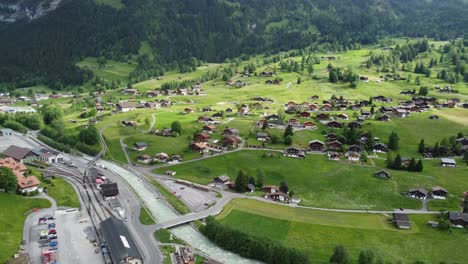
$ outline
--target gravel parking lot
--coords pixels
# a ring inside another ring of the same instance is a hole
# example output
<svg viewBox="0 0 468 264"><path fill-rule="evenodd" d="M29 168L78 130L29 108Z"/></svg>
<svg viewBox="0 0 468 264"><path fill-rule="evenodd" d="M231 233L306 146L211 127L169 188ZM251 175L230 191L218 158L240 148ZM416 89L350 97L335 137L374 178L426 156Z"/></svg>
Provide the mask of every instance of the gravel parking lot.
<svg viewBox="0 0 468 264"><path fill-rule="evenodd" d="M204 210L209 207L212 203L216 202L218 198L216 198L216 193L211 192L207 192L192 188L184 185L178 184L173 181L169 180L165 180L163 183L168 189L176 195L180 197L187 206L194 212L199 212Z"/></svg>
<svg viewBox="0 0 468 264"><path fill-rule="evenodd" d="M26 242L28 246L32 264L38 264L42 263L42 249L48 249L48 242L45 240L40 240L40 235L41 231L48 230L48 223L56 223L57 239L58 242L57 259L59 263L82 264L93 263L100 264L104 262L101 254L95 253L95 246L88 240L86 231L91 225L89 218L86 214L77 210L73 211L61 210L54 211L44 209L42 213L35 214L28 222L29 230L24 230L29 233L29 241ZM38 221L40 217L48 217L53 215L55 220L49 220L44 224L39 225Z"/></svg>

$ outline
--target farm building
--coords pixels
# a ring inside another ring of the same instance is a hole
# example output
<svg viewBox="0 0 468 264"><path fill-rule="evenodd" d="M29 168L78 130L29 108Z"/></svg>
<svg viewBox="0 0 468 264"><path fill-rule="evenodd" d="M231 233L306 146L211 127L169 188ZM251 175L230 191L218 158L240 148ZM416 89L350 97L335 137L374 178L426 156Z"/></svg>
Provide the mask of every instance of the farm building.
<svg viewBox="0 0 468 264"><path fill-rule="evenodd" d="M441 166L446 167L456 167L456 161L454 159L446 158L442 158L441 161Z"/></svg>

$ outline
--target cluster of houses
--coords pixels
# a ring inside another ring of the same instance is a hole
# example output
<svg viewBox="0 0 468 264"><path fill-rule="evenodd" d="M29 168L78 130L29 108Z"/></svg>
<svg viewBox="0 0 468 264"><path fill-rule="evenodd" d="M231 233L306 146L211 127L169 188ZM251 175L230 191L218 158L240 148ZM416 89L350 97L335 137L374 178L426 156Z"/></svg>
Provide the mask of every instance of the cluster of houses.
<svg viewBox="0 0 468 264"><path fill-rule="evenodd" d="M143 101L135 102L123 101L116 104L111 103L107 103L114 107L116 112L127 112L132 111L138 109L155 109L171 107L172 103L170 100L162 99L161 100L157 100L153 102L149 102ZM103 110L102 106L96 106L98 107L96 109L100 108L99 109Z"/></svg>
<svg viewBox="0 0 468 264"><path fill-rule="evenodd" d="M0 159L0 167L10 169L15 176L16 176L17 180L18 191L22 193L27 193L32 192L37 190L41 182L34 176L26 176L27 168L24 164L10 157L7 157Z"/></svg>
<svg viewBox="0 0 468 264"><path fill-rule="evenodd" d="M448 219L450 223L453 227L460 228L464 228L468 226L468 213L452 211L448 213ZM404 229L407 230L411 229L411 222L408 214L407 214L402 211L395 210L393 214L393 221L396 227L400 229ZM434 227L437 227L439 223L433 221L429 221L428 224Z"/></svg>
<svg viewBox="0 0 468 264"><path fill-rule="evenodd" d="M183 161L183 158L179 155L174 154L170 155L166 153L162 152L157 154L153 157L147 154L143 154L138 156L137 159L138 162L147 164L150 163L154 162L163 163L174 164Z"/></svg>
<svg viewBox="0 0 468 264"><path fill-rule="evenodd" d="M448 192L447 190L442 187L438 186L434 187L433 187L431 191L429 191L423 188L413 188L408 191L407 195L412 198L424 200L429 198L441 200L445 200L447 196Z"/></svg>
<svg viewBox="0 0 468 264"><path fill-rule="evenodd" d="M190 95L205 96L206 94L202 87L200 83L197 83L190 88L178 88L174 90L151 90L146 92L146 96L147 98L151 98L161 96L188 96ZM123 89L122 93L126 95L137 96L141 95L140 91L136 89L133 88Z"/></svg>
<svg viewBox="0 0 468 264"><path fill-rule="evenodd" d="M33 162L38 161L51 164L54 163L63 162L63 154L53 151L46 149L30 149L12 145L3 152L3 157L0 161L0 167L9 168L17 178L18 191L22 193L29 193L37 190L41 182L34 176L26 176L27 168L24 164L25 163ZM2 136L9 136L3 129Z"/></svg>
<svg viewBox="0 0 468 264"><path fill-rule="evenodd" d="M208 124L203 127L203 131L195 135L193 141L189 145L189 149L194 152L201 153L201 154L209 152L217 152L217 153L231 149L234 149L238 147L242 140L239 135L239 130L232 128L226 128L221 131L222 139L220 140L215 140L211 141L211 134L216 132L216 128L213 124Z"/></svg>
<svg viewBox="0 0 468 264"><path fill-rule="evenodd" d="M288 194L281 192L279 187L275 185L266 185L261 187L261 191L264 193L263 198L275 201L284 202L299 203L301 199L292 199ZM231 181L230 177L225 175L217 176L213 181L212 186L219 187L225 189L235 189L235 182ZM248 184L248 188L251 193L258 189L252 184Z"/></svg>

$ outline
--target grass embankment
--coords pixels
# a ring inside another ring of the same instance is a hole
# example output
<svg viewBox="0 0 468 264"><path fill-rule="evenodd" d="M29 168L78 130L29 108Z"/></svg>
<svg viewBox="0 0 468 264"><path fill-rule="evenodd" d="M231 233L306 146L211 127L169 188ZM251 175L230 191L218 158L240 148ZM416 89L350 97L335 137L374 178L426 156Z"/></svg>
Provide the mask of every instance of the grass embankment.
<svg viewBox="0 0 468 264"><path fill-rule="evenodd" d="M162 243L172 243L184 245L186 244L186 242L178 238L172 234L170 232L169 230L165 229L159 229L154 233L155 239ZM171 240L171 235L172 235L172 239Z"/></svg>
<svg viewBox="0 0 468 264"><path fill-rule="evenodd" d="M407 231L396 229L390 221L392 216L368 214L359 214L339 213L293 208L243 199L238 199L232 201L217 218L224 224L250 234L268 238L281 242L288 246L308 251L313 263L320 263L328 261L336 245L342 245L347 248L354 262L356 261L360 251L366 249L373 250L378 257L386 261L409 263L420 260L430 263L437 263L441 261L462 262L468 257L468 253L465 249L468 245L467 230L440 231L427 225L427 221L436 220L436 216L422 215L409 215L412 222L412 229ZM433 241L444 241L437 244Z"/></svg>
<svg viewBox="0 0 468 264"><path fill-rule="evenodd" d="M142 207L140 208L140 212L139 219L141 224L146 225L150 225L155 224L155 222L153 218L147 210L146 208Z"/></svg>
<svg viewBox="0 0 468 264"><path fill-rule="evenodd" d="M0 193L0 224L1 228L0 235L0 241L2 241L2 245L0 248L0 263L5 263L18 249L22 239L22 235L25 218L28 211L34 208L46 208L51 206L50 201L43 199L36 199L26 198L13 194Z"/></svg>
<svg viewBox="0 0 468 264"><path fill-rule="evenodd" d="M52 197L57 203L57 206L61 206L75 208L80 208L80 202L78 198L77 194L75 190L70 183L69 183L64 179L57 177L55 179L51 179L51 184L44 183L44 187L47 187L48 195Z"/></svg>
<svg viewBox="0 0 468 264"><path fill-rule="evenodd" d="M161 253L163 254L163 264L172 264L171 258L170 255L174 253L175 253L175 248L172 246L160 246Z"/></svg>
<svg viewBox="0 0 468 264"><path fill-rule="evenodd" d="M161 184L155 180L153 179L149 179L152 184L156 187L169 203L176 211L183 215L191 212L189 208L180 200L173 194L168 190Z"/></svg>

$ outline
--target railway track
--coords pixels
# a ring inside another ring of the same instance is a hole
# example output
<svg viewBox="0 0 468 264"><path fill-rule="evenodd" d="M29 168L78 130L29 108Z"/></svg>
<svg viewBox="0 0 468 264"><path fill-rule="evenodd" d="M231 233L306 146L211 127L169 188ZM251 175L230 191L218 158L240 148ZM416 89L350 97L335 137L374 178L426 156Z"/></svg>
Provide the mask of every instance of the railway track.
<svg viewBox="0 0 468 264"><path fill-rule="evenodd" d="M99 224L113 214L109 210L98 197L94 189L93 183L90 180L86 175L82 174L79 170L59 165L58 166L47 168L45 171L49 172L55 175L63 178L75 186L78 190L78 194L83 202L83 207L87 212L90 218L92 226L95 232L97 240L101 245L103 241L101 234L99 232Z"/></svg>

